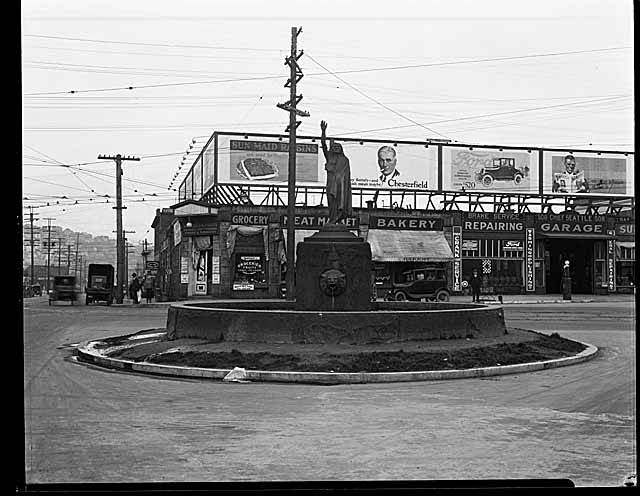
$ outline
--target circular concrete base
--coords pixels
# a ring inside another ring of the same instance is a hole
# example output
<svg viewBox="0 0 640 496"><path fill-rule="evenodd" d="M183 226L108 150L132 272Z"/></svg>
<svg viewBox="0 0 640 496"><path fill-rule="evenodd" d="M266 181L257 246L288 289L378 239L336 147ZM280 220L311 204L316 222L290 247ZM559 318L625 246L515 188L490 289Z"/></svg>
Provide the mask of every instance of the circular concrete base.
<svg viewBox="0 0 640 496"><path fill-rule="evenodd" d="M295 310L295 302L283 301L241 301L235 302L203 301L174 304L169 308L166 327L169 339L188 338L202 338L212 342L228 341L274 343L297 343L354 344L387 343L441 339L496 337L506 334L503 308L477 304L451 303L380 302L372 302L372 311L342 311L336 312Z"/></svg>

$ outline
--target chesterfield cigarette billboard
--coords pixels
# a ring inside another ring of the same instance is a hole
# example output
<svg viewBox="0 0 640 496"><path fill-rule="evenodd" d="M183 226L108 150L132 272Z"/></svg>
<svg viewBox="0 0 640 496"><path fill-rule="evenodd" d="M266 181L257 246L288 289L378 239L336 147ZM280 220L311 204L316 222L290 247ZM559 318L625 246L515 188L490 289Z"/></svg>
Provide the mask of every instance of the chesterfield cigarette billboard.
<svg viewBox="0 0 640 496"><path fill-rule="evenodd" d="M437 148L433 146L427 147L423 144L388 143L365 141L347 141L336 139L341 145L346 156L349 160L352 187L366 187L380 189L414 189L418 190L435 189L437 185ZM286 139L280 140L276 137L250 136L233 136L221 134L218 137L218 182L230 182L256 184L286 184L288 180L288 159L289 147ZM296 144L296 184L301 185L317 185L322 186L326 184L325 159L319 139L298 138Z"/></svg>
<svg viewBox="0 0 640 496"><path fill-rule="evenodd" d="M443 185L445 190L488 191L505 191L517 193L526 193L537 192L538 186L538 155L532 151L524 150L501 150L497 148L453 147L443 146Z"/></svg>
<svg viewBox="0 0 640 496"><path fill-rule="evenodd" d="M544 191L548 193L588 194L599 195L633 195L634 160L632 155L579 152L544 152L545 169L544 180Z"/></svg>

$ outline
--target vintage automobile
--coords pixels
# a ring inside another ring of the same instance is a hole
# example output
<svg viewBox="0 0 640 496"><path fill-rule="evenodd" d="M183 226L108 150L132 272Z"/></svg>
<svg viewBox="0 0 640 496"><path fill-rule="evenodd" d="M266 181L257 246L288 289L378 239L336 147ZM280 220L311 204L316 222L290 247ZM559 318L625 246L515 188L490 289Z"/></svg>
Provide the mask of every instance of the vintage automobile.
<svg viewBox="0 0 640 496"><path fill-rule="evenodd" d="M477 174L477 179L483 186L488 187L492 185L494 181L513 181L517 185L521 183L525 176L525 172L515 167L515 158L494 158L493 161L492 166L482 168Z"/></svg>
<svg viewBox="0 0 640 496"><path fill-rule="evenodd" d="M110 264L89 264L88 271L88 278L87 285L85 289L85 304L88 305L93 302L102 301L109 305L113 304L114 294L114 267Z"/></svg>
<svg viewBox="0 0 640 496"><path fill-rule="evenodd" d="M49 296L49 305L51 305L53 301L70 301L72 306L77 299L78 293L76 287L76 276L62 275L64 276L54 276L53 284L53 288Z"/></svg>
<svg viewBox="0 0 640 496"><path fill-rule="evenodd" d="M385 300L390 301L405 301L426 299L431 301L444 302L449 301L450 293L447 283L445 267L423 267L402 272L392 283L392 287L385 296Z"/></svg>
<svg viewBox="0 0 640 496"><path fill-rule="evenodd" d="M42 296L42 288L40 284L35 284L31 286L31 294L34 296Z"/></svg>

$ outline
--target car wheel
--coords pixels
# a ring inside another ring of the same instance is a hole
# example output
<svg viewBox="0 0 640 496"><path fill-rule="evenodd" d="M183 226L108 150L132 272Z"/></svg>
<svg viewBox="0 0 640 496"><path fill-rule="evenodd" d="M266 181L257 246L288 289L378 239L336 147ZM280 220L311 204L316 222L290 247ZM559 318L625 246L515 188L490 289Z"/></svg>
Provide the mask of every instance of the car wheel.
<svg viewBox="0 0 640 496"><path fill-rule="evenodd" d="M448 292L444 290L441 290L436 293L436 301L441 302L448 302L449 300L449 294Z"/></svg>
<svg viewBox="0 0 640 496"><path fill-rule="evenodd" d="M516 174L514 177L514 183L517 185L521 183L523 179L523 176L520 174Z"/></svg>
<svg viewBox="0 0 640 496"><path fill-rule="evenodd" d="M493 178L491 175L487 174L488 175L483 176L482 180L482 184L485 186L491 186L491 185L493 182Z"/></svg>
<svg viewBox="0 0 640 496"><path fill-rule="evenodd" d="M408 299L407 295L406 293L402 291L398 291L395 295L395 301L407 301Z"/></svg>

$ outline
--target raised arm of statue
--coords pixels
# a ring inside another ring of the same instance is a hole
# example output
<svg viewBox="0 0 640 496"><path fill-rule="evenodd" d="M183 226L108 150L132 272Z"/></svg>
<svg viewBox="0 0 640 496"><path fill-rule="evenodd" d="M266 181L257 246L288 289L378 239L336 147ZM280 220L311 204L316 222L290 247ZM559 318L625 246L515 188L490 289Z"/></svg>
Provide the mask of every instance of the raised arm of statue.
<svg viewBox="0 0 640 496"><path fill-rule="evenodd" d="M327 125L326 121L322 120L320 124L321 130L321 143L323 151L325 157L328 161L328 150L326 142L326 133Z"/></svg>

